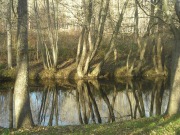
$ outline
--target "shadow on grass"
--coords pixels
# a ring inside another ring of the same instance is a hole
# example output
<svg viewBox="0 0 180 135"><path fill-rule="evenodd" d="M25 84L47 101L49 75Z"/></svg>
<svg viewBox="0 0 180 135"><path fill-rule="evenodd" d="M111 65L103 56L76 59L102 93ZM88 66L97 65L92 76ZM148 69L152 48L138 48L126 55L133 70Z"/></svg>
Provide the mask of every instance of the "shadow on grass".
<svg viewBox="0 0 180 135"><path fill-rule="evenodd" d="M163 134L163 131L164 133L166 129L168 133L172 132L177 134L178 135L180 134L180 114L176 114L178 115L175 115L169 118L167 118L163 116L157 117L158 119L155 120L147 124L147 126L143 126L145 127L141 130L143 131L137 132L135 133L139 134L150 134L150 132L155 132L157 134Z"/></svg>
<svg viewBox="0 0 180 135"><path fill-rule="evenodd" d="M117 122L106 124L97 124L85 125L69 126L65 126L45 127L34 127L33 129L29 130L28 129L22 130L23 129L17 130L15 129L11 130L5 129L4 128L3 133L9 133L21 134L32 135L30 134L45 135L50 135L48 134L57 135L61 134L76 135L88 135L92 134L97 135L120 135L127 134L125 135L133 134L131 135L138 134L159 134L174 134L179 135L180 133L180 114L173 116L169 118L165 118L162 116L155 117L149 118L144 118L135 120L131 120L122 122ZM2 133L2 131L0 128L0 133Z"/></svg>

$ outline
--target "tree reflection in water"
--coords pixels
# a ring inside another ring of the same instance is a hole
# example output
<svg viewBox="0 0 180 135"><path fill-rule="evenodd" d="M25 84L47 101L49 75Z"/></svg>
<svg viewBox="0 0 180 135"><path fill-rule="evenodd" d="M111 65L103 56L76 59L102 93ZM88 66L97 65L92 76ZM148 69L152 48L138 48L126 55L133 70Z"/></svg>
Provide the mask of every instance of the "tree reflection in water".
<svg viewBox="0 0 180 135"><path fill-rule="evenodd" d="M49 125L47 126L58 125L58 121L59 117L58 112L58 99L59 99L58 95L58 91L57 86L53 87L45 86L43 92L42 91L41 102L40 107L38 113L38 119L37 121L38 125L47 125L45 124ZM55 124L53 124L53 119L54 121L53 117L54 119L55 117Z"/></svg>
<svg viewBox="0 0 180 135"><path fill-rule="evenodd" d="M10 88L8 96L9 98L9 128L13 128L13 90L14 89Z"/></svg>
<svg viewBox="0 0 180 135"><path fill-rule="evenodd" d="M166 87L164 80L159 79L155 79L152 83L152 81L131 81L121 82L100 82L96 80L79 80L72 85L66 85L66 88L64 85L56 84L52 86L36 87L30 87L30 101L33 118L35 124L44 126L65 125L89 124L94 123L100 123L118 121L130 119L135 119L140 117L144 117L162 114L166 112L169 96L169 92ZM0 115L5 116L0 118L0 126L7 127L13 127L13 89L8 90L0 91Z"/></svg>
<svg viewBox="0 0 180 135"><path fill-rule="evenodd" d="M95 123L97 118L97 122L100 123L102 122L99 111L98 107L93 94L92 95L92 91L97 90L97 89L93 83L87 81L79 80L77 83L77 88L76 93L78 110L79 122L82 124L88 124L90 120L91 117L92 122ZM98 85L98 81L94 82L95 83Z"/></svg>

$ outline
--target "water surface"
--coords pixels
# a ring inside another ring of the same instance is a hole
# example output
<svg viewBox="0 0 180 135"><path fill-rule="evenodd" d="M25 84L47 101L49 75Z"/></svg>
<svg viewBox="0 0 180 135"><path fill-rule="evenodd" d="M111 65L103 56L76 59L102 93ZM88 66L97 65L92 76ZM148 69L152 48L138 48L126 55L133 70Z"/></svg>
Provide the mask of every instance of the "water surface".
<svg viewBox="0 0 180 135"><path fill-rule="evenodd" d="M137 81L128 81L124 82L106 81L89 80L85 81L81 80L72 83L64 81L64 82L53 83L53 85L45 82L45 85L39 84L30 84L29 88L30 92L30 101L33 120L36 125L48 126L63 125L73 125L84 124L99 123L103 123L133 119L136 119L142 117L146 117L163 114L166 111L169 98L169 93L168 86L163 79L155 79L152 81L145 80ZM13 83L9 84L5 84L1 83L0 88L0 127L12 127L14 119L13 114Z"/></svg>

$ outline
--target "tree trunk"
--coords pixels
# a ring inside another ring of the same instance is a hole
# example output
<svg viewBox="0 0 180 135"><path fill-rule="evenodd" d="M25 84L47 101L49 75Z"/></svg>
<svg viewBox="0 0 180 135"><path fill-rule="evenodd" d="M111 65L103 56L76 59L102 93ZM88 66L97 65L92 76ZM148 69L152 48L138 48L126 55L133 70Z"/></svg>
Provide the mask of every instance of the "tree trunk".
<svg viewBox="0 0 180 135"><path fill-rule="evenodd" d="M92 6L93 2L92 0L83 0L83 11L85 14L83 20L83 26L81 36L79 37L79 41L78 45L76 61L77 63L77 73L79 78L89 77L91 76L88 76L89 71L91 62L95 56L97 52L97 50L101 43L103 35L105 23L108 11L109 11L109 1L111 0L101 0L101 2L99 14L99 23L97 27L98 27L96 32L95 30L92 32L93 29L92 26L93 25L91 19L92 21L93 10ZM92 37L94 37L94 40L92 40Z"/></svg>
<svg viewBox="0 0 180 135"><path fill-rule="evenodd" d="M47 13L48 27L48 37L50 41L52 55L51 57L53 64L52 62L52 67L49 68L55 68L55 69L57 68L58 56L59 52L58 47L58 14L57 16L58 12L58 3L56 0L55 4L53 0L50 4L49 0L46 0L46 8L47 12L46 15ZM50 11L51 7L49 6L52 5L52 9L53 15ZM55 7L56 5L56 9Z"/></svg>
<svg viewBox="0 0 180 135"><path fill-rule="evenodd" d="M176 36L176 43L173 53L172 67L171 72L171 90L169 102L168 109L168 114L170 115L178 113L180 113L180 85L179 86L180 80L180 38L179 34L180 36L180 31L179 31Z"/></svg>
<svg viewBox="0 0 180 135"><path fill-rule="evenodd" d="M7 31L7 47L8 61L8 68L12 68L12 38L11 23L11 14L12 0L8 0L7 9L7 23L6 21L7 25L7 29L6 27Z"/></svg>
<svg viewBox="0 0 180 135"><path fill-rule="evenodd" d="M116 40L119 33L119 29L120 30L123 19L124 14L126 10L126 8L128 4L129 0L126 0L124 4L121 12L118 17L118 20L114 29L109 45L110 46L108 51L105 55L104 57L97 65L89 75L89 76L98 77L101 71L102 67L107 59L109 58L110 54L114 51L116 43Z"/></svg>
<svg viewBox="0 0 180 135"><path fill-rule="evenodd" d="M138 5L136 0L135 1L135 13L134 18L135 22L134 29L134 35L135 33L134 37L135 41L137 41L139 37L139 18Z"/></svg>
<svg viewBox="0 0 180 135"><path fill-rule="evenodd" d="M17 34L18 40L17 38L18 45L19 59L20 57L19 62L18 71L15 83L14 91L15 107L15 126L16 128L25 127L31 127L33 124L32 116L30 106L30 101L28 87L28 76L29 72L28 67L28 30L28 26L27 22L28 18L27 4L27 0L18 0L18 36Z"/></svg>
<svg viewBox="0 0 180 135"><path fill-rule="evenodd" d="M172 23L170 23L170 26L174 35L176 43L175 46L173 53L172 65L171 74L171 90L169 102L168 107L168 111L167 111L169 115L174 115L172 114L180 113L180 84L179 86L180 80L180 28L176 28L174 24ZM176 13L179 19L179 23L180 21L180 4L179 0L176 0L176 4L175 7Z"/></svg>
<svg viewBox="0 0 180 135"><path fill-rule="evenodd" d="M156 3L156 1L152 0L151 1L151 7L150 11L151 9L150 13L150 17L147 29L145 35L145 37L150 35L155 33L154 32L155 28L152 26L156 25L154 23L155 18L153 17L154 15ZM137 1L138 0L136 0L136 1Z"/></svg>
<svg viewBox="0 0 180 135"><path fill-rule="evenodd" d="M158 25L157 31L158 33L157 32L156 45L156 55L155 53L156 57L156 61L157 67L156 65L157 69L157 74L164 74L163 64L162 57L162 47L163 49L162 42L162 38L161 38L163 34L163 23L161 19L163 19L162 5L163 1L162 3L163 0L160 0L158 3L157 8L158 6L157 16L159 17L158 19L158 23L157 21Z"/></svg>
<svg viewBox="0 0 180 135"><path fill-rule="evenodd" d="M134 75L136 76L141 75L142 71L143 64L145 63L144 57L145 53L148 40L147 38L143 41L141 42L139 38L138 39L137 41L138 43L139 48L140 46L139 51L139 58L137 62L138 62L136 67L134 71Z"/></svg>
<svg viewBox="0 0 180 135"><path fill-rule="evenodd" d="M156 65L157 69L157 74L163 74L164 70L163 67L162 56L162 52L163 48L162 50L162 44L161 39L162 41L160 33L158 33L157 38L157 49L156 47L157 51L156 49L157 53L156 56L157 54L156 60L157 58L157 63L156 61L157 67Z"/></svg>

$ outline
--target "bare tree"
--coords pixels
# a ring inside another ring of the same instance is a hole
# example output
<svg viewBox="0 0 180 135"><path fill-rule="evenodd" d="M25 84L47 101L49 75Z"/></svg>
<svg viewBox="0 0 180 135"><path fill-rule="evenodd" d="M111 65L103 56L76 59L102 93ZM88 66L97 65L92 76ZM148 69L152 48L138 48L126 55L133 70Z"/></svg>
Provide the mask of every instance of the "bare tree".
<svg viewBox="0 0 180 135"><path fill-rule="evenodd" d="M126 8L128 4L129 0L126 0L121 11L121 13L119 13L118 17L118 21L116 23L115 27L113 31L113 33L111 37L110 41L108 45L109 45L109 48L102 60L101 60L93 70L91 73L91 77L92 76L98 77L101 71L102 67L107 59L109 58L111 53L115 50L116 46L117 42L116 44L117 37L121 28L121 26L123 19L126 9Z"/></svg>
<svg viewBox="0 0 180 135"><path fill-rule="evenodd" d="M37 46L39 49L41 53L43 64L45 69L49 69L52 68L56 69L58 63L58 59L59 51L58 44L59 36L58 32L59 28L59 16L58 18L59 12L59 2L56 0L55 1L53 0L52 1L48 0L44 0L44 5L40 5L40 4L41 3L36 0L33 1L34 7L34 11L36 27L37 35L37 42L38 42ZM44 11L43 16L42 14L42 10ZM47 23L43 21L44 20L48 21L47 22Z"/></svg>
<svg viewBox="0 0 180 135"><path fill-rule="evenodd" d="M97 31L95 28L93 32L93 28L92 24L93 14L93 1L91 0L82 0L84 16L83 19L83 25L80 37L79 36L79 41L77 51L76 61L77 65L77 74L79 78L81 78L93 76L90 72L90 64L94 57L97 52L97 50L99 47L101 43L103 35L105 23L107 15L109 8L109 0L104 0L106 1L101 0L100 2L100 6L98 20Z"/></svg>
<svg viewBox="0 0 180 135"><path fill-rule="evenodd" d="M16 128L23 127L29 127L33 126L32 113L31 115L30 103L28 87L28 73L29 75L28 63L28 22L27 24L28 19L27 0L18 0L18 31L17 40L19 56L18 72L17 75L14 88L14 93L15 107L14 105L15 111L15 126Z"/></svg>
<svg viewBox="0 0 180 135"><path fill-rule="evenodd" d="M59 4L57 0L54 1L52 0L51 4L52 6L52 14L50 11L50 4L49 0L46 0L45 3L46 8L47 12L46 15L47 13L48 29L48 38L49 38L52 51L52 60L53 62L51 67L56 68L58 60L58 56L59 52L58 47L58 6Z"/></svg>

